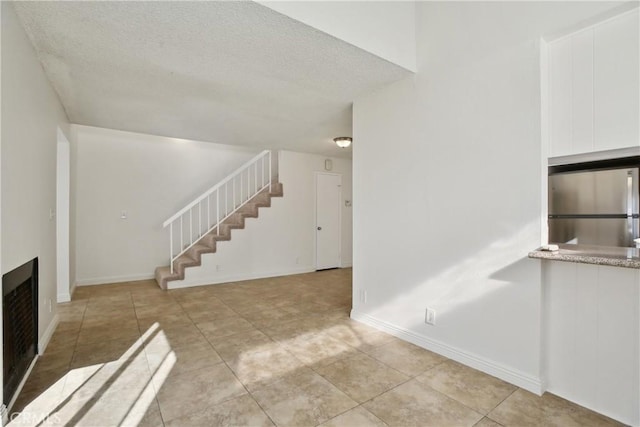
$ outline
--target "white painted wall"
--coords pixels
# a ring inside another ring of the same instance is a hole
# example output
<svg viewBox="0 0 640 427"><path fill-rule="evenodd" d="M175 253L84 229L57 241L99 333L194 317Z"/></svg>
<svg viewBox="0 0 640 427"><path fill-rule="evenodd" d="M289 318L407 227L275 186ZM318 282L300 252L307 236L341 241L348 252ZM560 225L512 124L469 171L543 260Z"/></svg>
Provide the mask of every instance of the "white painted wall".
<svg viewBox="0 0 640 427"><path fill-rule="evenodd" d="M165 220L256 154L256 150L246 148L73 125L71 134L74 140L73 167L75 213L72 226L75 230L75 247L76 281L78 285L138 280L152 277L156 267L168 264L169 233L161 226ZM127 219L120 219L121 211L127 211Z"/></svg>
<svg viewBox="0 0 640 427"><path fill-rule="evenodd" d="M640 426L640 270L573 263L542 261L543 271L545 303L544 329L546 350L545 359L548 390L563 397L632 426Z"/></svg>
<svg viewBox="0 0 640 427"><path fill-rule="evenodd" d="M279 171L284 190L284 198L273 198L271 207L260 209L259 219L246 219L245 229L232 231L232 240L228 242L220 242L216 253L203 255L202 267L186 269L185 280L168 283L170 287L181 287L273 276L315 271L315 172L324 171L325 157L318 155L281 151L279 157ZM352 263L352 208L345 206L344 200L351 200L352 194L351 171L351 160L347 159L332 158L333 168L331 172L342 175L342 267L349 267Z"/></svg>
<svg viewBox="0 0 640 427"><path fill-rule="evenodd" d="M257 2L287 16L318 29L337 38L403 67L411 71L416 71L415 1L283 1L257 0Z"/></svg>
<svg viewBox="0 0 640 427"><path fill-rule="evenodd" d="M615 3L530 2L425 2L416 4L417 75L354 102L354 308L352 316L532 391L541 393L541 272L537 263L526 258L528 252L539 245L541 223L540 36L561 29L615 6ZM437 326L424 325L425 307L437 310ZM361 290L367 290L367 303L359 299Z"/></svg>
<svg viewBox="0 0 640 427"><path fill-rule="evenodd" d="M44 73L32 47L17 18L10 2L2 2L2 161L1 172L2 234L1 238L2 254L2 275L35 257L39 257L39 335L42 351L56 323L56 221L49 218L49 211L56 208L56 158L57 132L59 125L64 133L68 132L67 117Z"/></svg>

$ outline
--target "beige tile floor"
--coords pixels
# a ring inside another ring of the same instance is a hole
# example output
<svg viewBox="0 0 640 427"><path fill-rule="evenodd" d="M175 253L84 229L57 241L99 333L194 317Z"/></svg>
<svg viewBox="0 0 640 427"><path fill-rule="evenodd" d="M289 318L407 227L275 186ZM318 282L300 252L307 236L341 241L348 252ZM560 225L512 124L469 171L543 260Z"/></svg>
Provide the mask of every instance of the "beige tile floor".
<svg viewBox="0 0 640 427"><path fill-rule="evenodd" d="M39 360L13 409L16 415L11 425L158 426L350 426L589 426L616 425L611 420L549 394L540 397L349 319L351 300L351 271L347 269L162 292L152 281L77 288L72 302L59 305L60 323L44 355Z"/></svg>

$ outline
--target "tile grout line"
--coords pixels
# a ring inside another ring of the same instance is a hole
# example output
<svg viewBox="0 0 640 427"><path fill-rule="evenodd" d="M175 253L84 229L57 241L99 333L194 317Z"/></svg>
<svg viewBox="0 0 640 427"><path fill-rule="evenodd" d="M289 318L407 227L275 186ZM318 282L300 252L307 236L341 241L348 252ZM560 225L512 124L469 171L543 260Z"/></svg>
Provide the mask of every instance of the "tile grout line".
<svg viewBox="0 0 640 427"><path fill-rule="evenodd" d="M316 425L315 427L318 427L339 417L349 412L358 408L361 408L369 413L382 422L384 425L389 426L385 421L380 418L364 407L362 403L358 403L357 405L338 414L323 422Z"/></svg>
<svg viewBox="0 0 640 427"><path fill-rule="evenodd" d="M78 329L76 339L74 343L72 356L71 360L69 364L69 372L71 369L71 365L72 365L74 360L75 360L78 344L80 333L84 324L87 310L89 305L90 297L88 300L87 298L87 303L85 304L84 309L82 313L82 318L80 328Z"/></svg>
<svg viewBox="0 0 640 427"><path fill-rule="evenodd" d="M489 414L497 408L514 394L519 390L520 390L520 387L517 387L503 399L496 405L491 409L489 410L485 416L486 417L499 424L501 425L503 424L499 423L488 416Z"/></svg>

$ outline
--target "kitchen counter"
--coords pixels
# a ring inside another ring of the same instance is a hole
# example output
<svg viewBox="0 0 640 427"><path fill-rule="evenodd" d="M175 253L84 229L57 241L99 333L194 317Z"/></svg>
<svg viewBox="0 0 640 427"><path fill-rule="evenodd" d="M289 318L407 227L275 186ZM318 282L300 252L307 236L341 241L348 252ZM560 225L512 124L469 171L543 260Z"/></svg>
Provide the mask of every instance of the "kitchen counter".
<svg viewBox="0 0 640 427"><path fill-rule="evenodd" d="M529 258L533 258L554 261L559 261L620 267L640 269L640 249L632 248L612 247L585 245L559 244L559 250L554 252L544 251L538 249L529 253Z"/></svg>

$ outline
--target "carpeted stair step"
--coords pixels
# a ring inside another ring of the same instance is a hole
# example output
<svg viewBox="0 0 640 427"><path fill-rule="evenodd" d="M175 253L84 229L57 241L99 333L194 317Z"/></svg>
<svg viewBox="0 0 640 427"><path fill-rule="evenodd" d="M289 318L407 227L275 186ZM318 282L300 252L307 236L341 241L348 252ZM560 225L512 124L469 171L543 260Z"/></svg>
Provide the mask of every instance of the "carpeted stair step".
<svg viewBox="0 0 640 427"><path fill-rule="evenodd" d="M166 267L160 267L156 268L155 273L155 278L157 282L161 289L166 290L167 288L167 282L175 280L182 280L184 277L184 270L179 271L175 269L171 274L170 267Z"/></svg>
<svg viewBox="0 0 640 427"><path fill-rule="evenodd" d="M245 218L242 213L236 212L223 221L221 225L221 229L224 233L225 227L229 230L234 229L243 229L245 225Z"/></svg>
<svg viewBox="0 0 640 427"><path fill-rule="evenodd" d="M155 271L155 279L161 289L166 290L168 281L173 280L179 280L179 274L175 271L172 275L169 267L158 267Z"/></svg>
<svg viewBox="0 0 640 427"><path fill-rule="evenodd" d="M187 267L200 266L200 256L190 254L188 250L187 252L183 254L174 261L174 271L183 271Z"/></svg>
<svg viewBox="0 0 640 427"><path fill-rule="evenodd" d="M283 184L279 182L272 183L270 194L271 197L283 197Z"/></svg>
<svg viewBox="0 0 640 427"><path fill-rule="evenodd" d="M214 253L216 249L215 248L215 243L213 246L209 245L201 238L197 243L188 250L187 253L190 257L198 260L201 255L208 253Z"/></svg>
<svg viewBox="0 0 640 427"><path fill-rule="evenodd" d="M237 211L246 218L258 218L259 214L259 206L254 202L248 202Z"/></svg>
<svg viewBox="0 0 640 427"><path fill-rule="evenodd" d="M211 248L212 248L212 252L215 252L217 247L217 241L230 240L230 236L226 236L222 237L217 234L217 229L215 229L210 232L206 234L201 238L199 242Z"/></svg>

